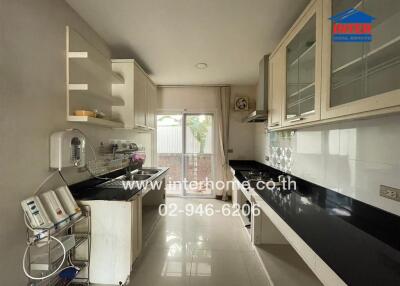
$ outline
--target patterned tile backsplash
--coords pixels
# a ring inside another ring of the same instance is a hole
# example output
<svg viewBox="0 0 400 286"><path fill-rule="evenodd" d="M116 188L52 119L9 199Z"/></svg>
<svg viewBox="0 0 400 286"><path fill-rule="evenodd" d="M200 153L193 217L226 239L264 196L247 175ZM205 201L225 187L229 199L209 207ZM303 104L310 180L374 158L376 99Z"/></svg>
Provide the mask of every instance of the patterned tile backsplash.
<svg viewBox="0 0 400 286"><path fill-rule="evenodd" d="M384 209L400 216L400 203L379 196L379 188L381 184L400 189L400 115L387 117L338 123L301 129L293 131L287 131L271 132L267 134L264 158L256 158L256 159L281 170L292 174L377 207ZM269 157L268 162L263 159Z"/></svg>

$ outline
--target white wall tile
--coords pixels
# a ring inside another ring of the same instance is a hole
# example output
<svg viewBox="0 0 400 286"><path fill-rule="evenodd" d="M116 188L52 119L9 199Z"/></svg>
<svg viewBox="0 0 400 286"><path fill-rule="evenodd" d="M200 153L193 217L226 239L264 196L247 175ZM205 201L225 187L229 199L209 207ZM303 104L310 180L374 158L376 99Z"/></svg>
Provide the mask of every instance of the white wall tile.
<svg viewBox="0 0 400 286"><path fill-rule="evenodd" d="M256 149L263 143L267 145L271 159L267 164L295 175L302 178L390 212L400 215L400 203L379 196L379 186L383 184L400 189L400 114L385 117L344 122L301 129L294 132L286 131L268 133L267 142L258 142L260 136L255 135L255 154L262 152ZM255 156L257 161L264 162L259 156Z"/></svg>

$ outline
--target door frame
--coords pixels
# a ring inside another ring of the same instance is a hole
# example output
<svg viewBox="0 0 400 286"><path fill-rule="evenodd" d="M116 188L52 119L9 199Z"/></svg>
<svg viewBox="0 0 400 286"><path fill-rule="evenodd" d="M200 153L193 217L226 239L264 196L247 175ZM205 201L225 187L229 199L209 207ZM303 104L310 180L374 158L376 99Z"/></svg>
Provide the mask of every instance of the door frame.
<svg viewBox="0 0 400 286"><path fill-rule="evenodd" d="M162 110L157 110L155 116L156 116L156 127L158 122L157 117L159 115L182 115L182 154L181 160L182 172L181 177L182 182L185 176L185 165L186 143L185 145L186 137L186 124L185 117L188 115L211 115L213 120L212 125L213 130L212 135L212 165L212 172L211 170L212 177L208 179L215 182L216 174L216 159L217 141L214 139L218 138L217 132L216 111L214 110L205 111L197 110L170 110L164 109ZM214 188L212 188L210 195L188 195L185 188L183 188L183 193L179 196L183 197L206 198L214 198L216 197ZM155 132L155 145L155 162L158 167L157 136L157 132Z"/></svg>

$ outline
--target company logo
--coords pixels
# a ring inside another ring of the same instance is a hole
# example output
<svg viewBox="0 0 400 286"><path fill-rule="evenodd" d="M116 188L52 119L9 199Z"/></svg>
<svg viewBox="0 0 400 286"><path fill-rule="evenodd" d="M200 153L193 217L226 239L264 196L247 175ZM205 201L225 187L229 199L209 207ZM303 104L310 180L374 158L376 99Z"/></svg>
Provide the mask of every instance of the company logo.
<svg viewBox="0 0 400 286"><path fill-rule="evenodd" d="M371 24L375 19L375 18L361 11L352 8L347 10L329 18L333 24L333 33L332 38L334 42L369 42L372 40L371 29Z"/></svg>

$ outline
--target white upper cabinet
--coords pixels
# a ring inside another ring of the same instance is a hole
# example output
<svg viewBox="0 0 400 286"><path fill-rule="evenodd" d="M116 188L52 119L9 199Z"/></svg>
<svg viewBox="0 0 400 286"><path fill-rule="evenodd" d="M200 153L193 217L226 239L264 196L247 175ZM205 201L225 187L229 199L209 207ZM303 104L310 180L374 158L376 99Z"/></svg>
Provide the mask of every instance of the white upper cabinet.
<svg viewBox="0 0 400 286"><path fill-rule="evenodd" d="M307 122L316 121L320 119L321 62L322 42L322 1L312 1L283 40L282 45L278 48L284 55L280 61L285 70L285 74L283 78L284 86L282 121L283 126L295 125Z"/></svg>
<svg viewBox="0 0 400 286"><path fill-rule="evenodd" d="M322 76L323 80L322 93L322 118L326 119L350 115L354 117L381 114L400 110L400 82L399 78L400 70L400 0L388 0L384 1L376 0L324 0L324 14L323 65ZM363 43L351 42L332 42L333 25L328 18L353 7L375 18L372 24L372 41Z"/></svg>
<svg viewBox="0 0 400 286"><path fill-rule="evenodd" d="M112 110L114 119L124 123L124 128L131 129L150 130L154 129L154 117L156 91L156 87L138 64L134 60L129 59L125 60L113 60L112 65L113 71L123 76L126 81L122 84L113 84L112 89L113 96L122 98L124 102L124 106L115 106Z"/></svg>
<svg viewBox="0 0 400 286"><path fill-rule="evenodd" d="M268 129L273 129L281 127L282 119L282 102L284 86L283 80L284 76L284 68L282 64L282 55L281 50L277 50L274 54L270 56L269 64L268 95Z"/></svg>
<svg viewBox="0 0 400 286"><path fill-rule="evenodd" d="M134 120L136 128L146 128L147 101L146 95L147 83L147 78L143 71L139 68L137 64L135 64L134 69L134 95L133 93L134 99Z"/></svg>
<svg viewBox="0 0 400 286"><path fill-rule="evenodd" d="M147 96L147 107L146 122L147 128L151 129L155 129L155 117L157 102L157 88L149 79L147 82L146 92Z"/></svg>

